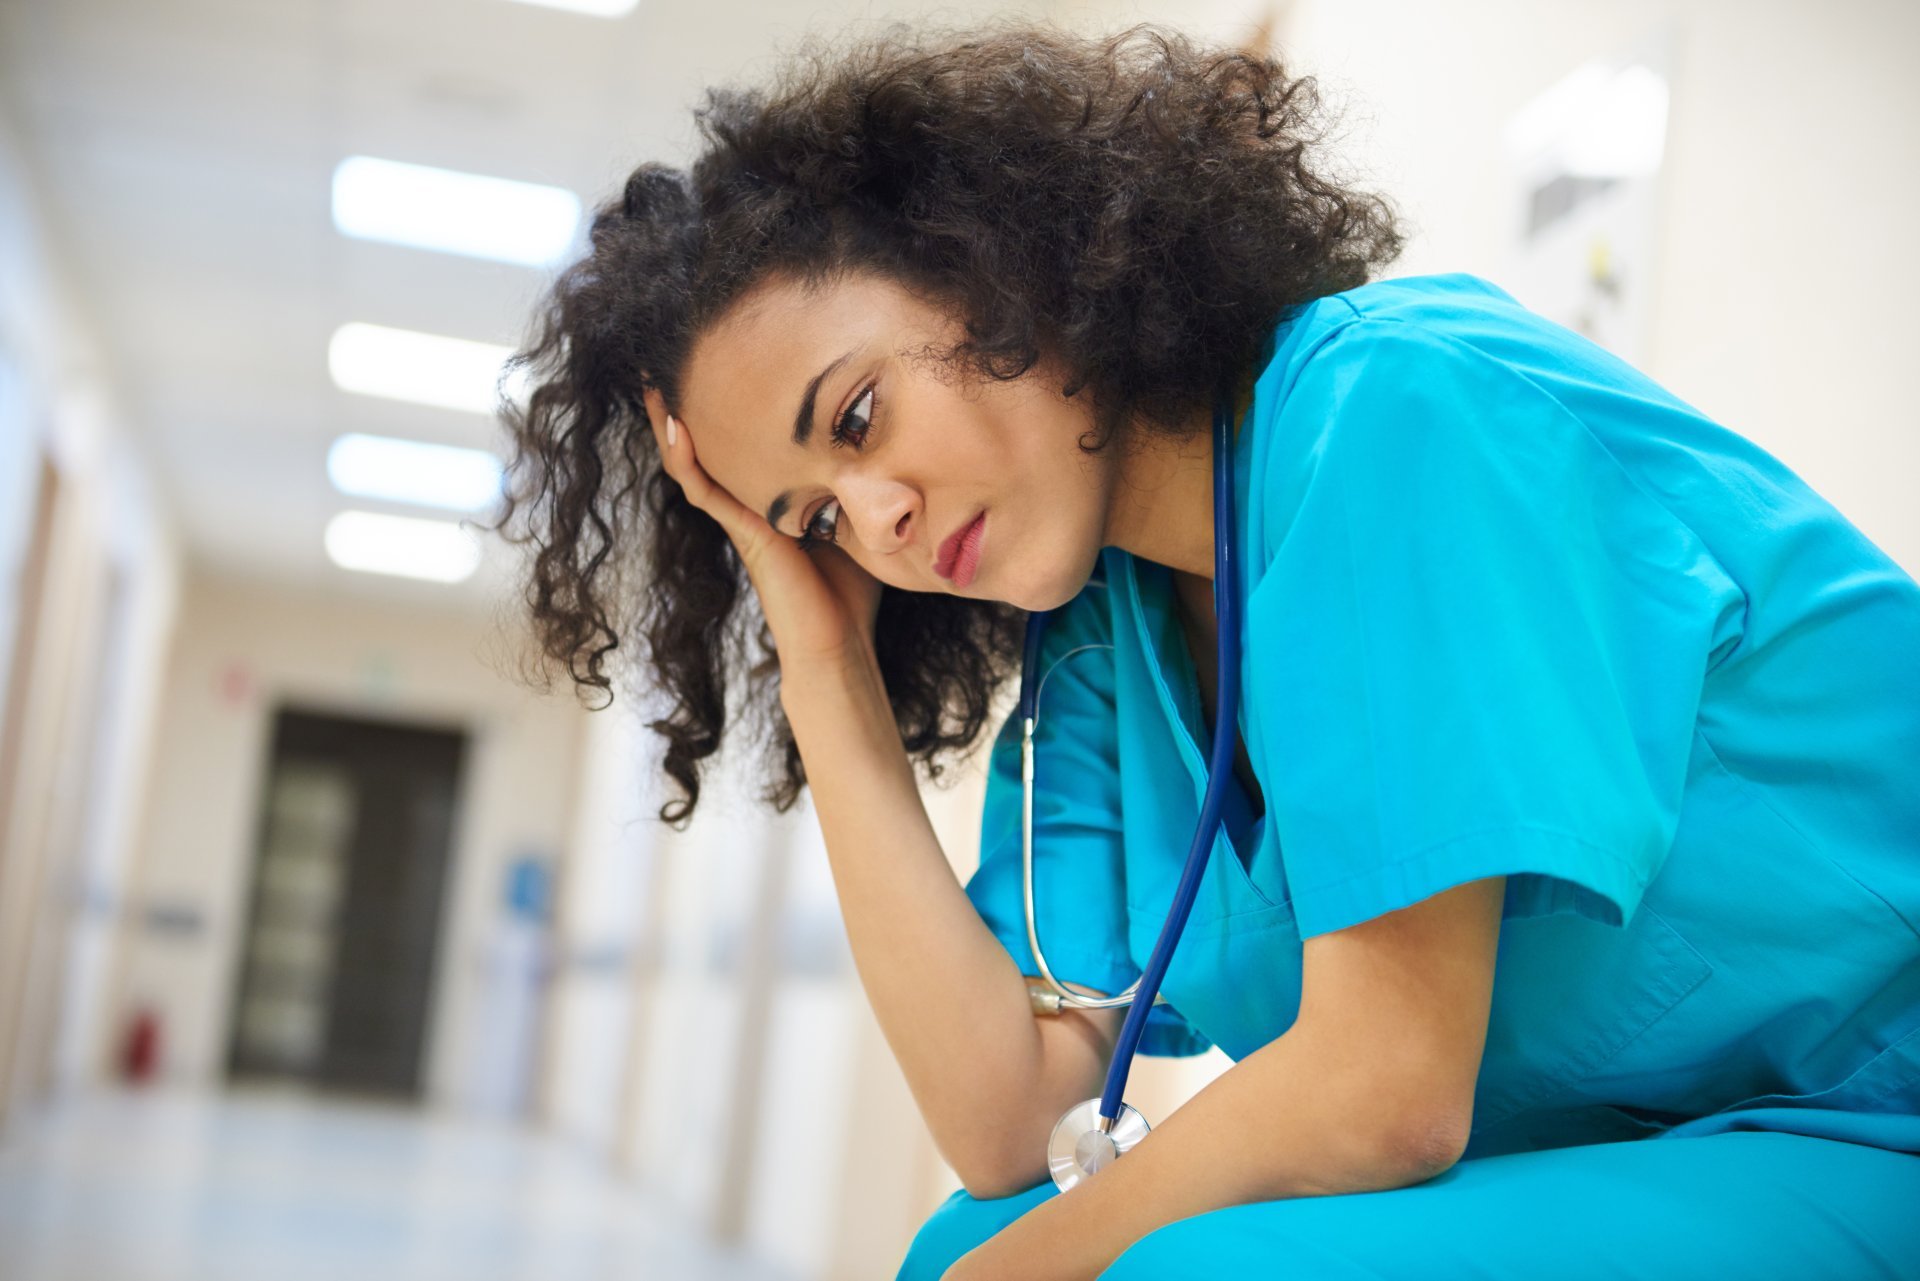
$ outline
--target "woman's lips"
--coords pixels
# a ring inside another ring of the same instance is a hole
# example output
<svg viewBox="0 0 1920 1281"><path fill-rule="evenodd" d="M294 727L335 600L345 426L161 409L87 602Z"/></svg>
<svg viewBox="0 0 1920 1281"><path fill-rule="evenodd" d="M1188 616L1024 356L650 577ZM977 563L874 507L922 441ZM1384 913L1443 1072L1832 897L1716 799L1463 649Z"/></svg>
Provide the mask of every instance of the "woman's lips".
<svg viewBox="0 0 1920 1281"><path fill-rule="evenodd" d="M969 581L978 563L979 532L985 515L983 511L965 525L957 530L942 542L934 567L937 574L944 578L956 579L964 554L971 540L973 550L966 576Z"/></svg>
<svg viewBox="0 0 1920 1281"><path fill-rule="evenodd" d="M985 511L963 532L958 552L952 567L952 580L957 588L965 589L975 576L981 557L984 538Z"/></svg>

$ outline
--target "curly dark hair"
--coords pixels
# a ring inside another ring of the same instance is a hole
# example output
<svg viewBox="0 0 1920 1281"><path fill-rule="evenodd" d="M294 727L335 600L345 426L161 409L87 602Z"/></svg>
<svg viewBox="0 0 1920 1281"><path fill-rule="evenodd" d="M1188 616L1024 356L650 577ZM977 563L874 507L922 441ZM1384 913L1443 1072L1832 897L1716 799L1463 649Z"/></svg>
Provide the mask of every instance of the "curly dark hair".
<svg viewBox="0 0 1920 1281"><path fill-rule="evenodd" d="M749 290L777 276L815 285L852 272L878 272L951 309L966 337L943 356L977 376L1011 380L1043 366L1064 372L1063 395L1086 395L1095 450L1117 430L1180 433L1219 386L1247 373L1287 308L1362 284L1403 246L1391 205L1326 178L1316 149L1326 133L1315 80L1289 77L1276 59L1201 45L1145 24L1102 39L1009 21L957 34L888 30L834 49L811 44L767 90L710 90L696 114L702 146L689 171L645 163L593 214L589 254L562 272L543 301L531 342L509 364L533 374L527 406L502 410L514 444L504 529L531 549L524 592L537 644L537 679L563 671L586 699L612 701L611 656L637 632L671 712L649 726L666 739L664 769L686 794L660 808L661 819L683 827L699 799L701 764L721 746L730 673L747 666L748 708L776 767L763 799L785 812L805 785L804 767L778 699L773 644L730 540L662 468L642 401L651 386L674 408L693 342ZM1001 684L1017 670L1024 612L1007 604L885 588L875 625L876 654L906 751L934 778L945 755L974 748Z"/></svg>

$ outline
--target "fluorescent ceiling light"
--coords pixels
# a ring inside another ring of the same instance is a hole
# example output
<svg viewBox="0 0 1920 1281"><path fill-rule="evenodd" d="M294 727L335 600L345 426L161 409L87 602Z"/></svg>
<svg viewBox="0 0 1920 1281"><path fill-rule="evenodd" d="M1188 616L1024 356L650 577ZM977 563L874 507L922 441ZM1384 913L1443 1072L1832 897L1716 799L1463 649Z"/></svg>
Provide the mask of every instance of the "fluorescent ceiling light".
<svg viewBox="0 0 1920 1281"><path fill-rule="evenodd" d="M354 433L338 437L328 451L327 472L335 487L346 494L476 513L491 506L502 494L503 466L499 458L489 451Z"/></svg>
<svg viewBox="0 0 1920 1281"><path fill-rule="evenodd" d="M332 562L346 569L451 583L465 580L476 571L483 553L478 538L455 522L406 517L353 510L336 514L326 528L323 543Z"/></svg>
<svg viewBox="0 0 1920 1281"><path fill-rule="evenodd" d="M538 267L554 263L571 249L582 206L575 193L562 188L355 155L344 160L335 168L332 185L332 215L337 230L349 236Z"/></svg>
<svg viewBox="0 0 1920 1281"><path fill-rule="evenodd" d="M329 371L336 385L350 392L490 415L497 407L496 383L511 352L509 347L352 321L336 330L329 343ZM519 399L521 380L516 378L508 383L508 396Z"/></svg>
<svg viewBox="0 0 1920 1281"><path fill-rule="evenodd" d="M624 16L637 7L638 0L517 0L521 3L563 10L604 18L615 18Z"/></svg>

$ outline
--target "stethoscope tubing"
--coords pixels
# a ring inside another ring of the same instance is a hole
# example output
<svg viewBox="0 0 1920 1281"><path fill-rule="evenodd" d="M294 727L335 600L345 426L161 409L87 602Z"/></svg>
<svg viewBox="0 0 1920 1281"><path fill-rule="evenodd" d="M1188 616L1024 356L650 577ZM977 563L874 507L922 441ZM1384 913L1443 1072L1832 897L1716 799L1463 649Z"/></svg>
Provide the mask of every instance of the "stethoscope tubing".
<svg viewBox="0 0 1920 1281"><path fill-rule="evenodd" d="M1207 786L1196 828L1170 909L1144 972L1130 988L1114 997L1092 998L1068 991L1053 976L1043 956L1038 939L1032 879L1033 732L1037 713L1039 651L1048 611L1038 611L1029 617L1024 640L1021 689L1023 886L1029 942L1042 978L1066 1005L1081 1008L1129 1007L1108 1070L1099 1109L1100 1120L1111 1126L1119 1117L1132 1061L1153 1005L1161 1001L1159 988L1185 926L1215 842L1234 757L1240 687L1240 596L1236 558L1230 398L1223 393L1216 399L1213 423L1215 598L1217 617L1217 698Z"/></svg>

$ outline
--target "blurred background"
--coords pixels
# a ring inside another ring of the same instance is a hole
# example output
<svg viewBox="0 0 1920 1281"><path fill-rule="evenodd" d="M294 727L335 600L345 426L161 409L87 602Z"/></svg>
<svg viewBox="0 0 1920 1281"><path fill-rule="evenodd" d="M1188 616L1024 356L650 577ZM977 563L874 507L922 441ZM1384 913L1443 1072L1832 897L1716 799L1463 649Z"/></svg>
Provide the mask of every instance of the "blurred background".
<svg viewBox="0 0 1920 1281"><path fill-rule="evenodd" d="M890 1277L920 1221L953 1189L862 998L812 815L760 809L750 758L724 761L688 832L665 829L653 745L630 701L596 714L513 682L512 556L460 527L496 497L500 441L487 411L493 378L545 284L582 242L580 214L643 160L687 161L702 86L755 81L801 38L896 20L966 24L1004 6L900 0L0 0L0 1277L37 1278ZM1780 457L1911 571L1920 570L1920 419L1907 382L1920 341L1911 212L1920 196L1919 8L1902 0L1345 0L1035 3L1020 12L1095 32L1149 19L1280 56L1343 113L1331 145L1349 176L1394 198L1413 237L1393 275L1469 270L1621 353L1692 404ZM1131 1100L1158 1119L1227 1065L1213 1055L1141 1062ZM977 857L980 778L967 771L927 799L959 877Z"/></svg>

